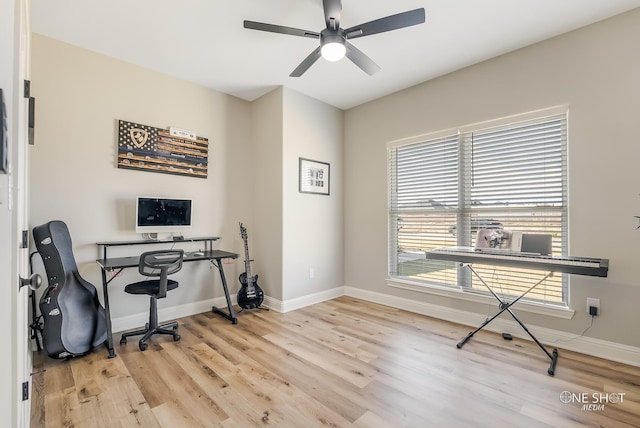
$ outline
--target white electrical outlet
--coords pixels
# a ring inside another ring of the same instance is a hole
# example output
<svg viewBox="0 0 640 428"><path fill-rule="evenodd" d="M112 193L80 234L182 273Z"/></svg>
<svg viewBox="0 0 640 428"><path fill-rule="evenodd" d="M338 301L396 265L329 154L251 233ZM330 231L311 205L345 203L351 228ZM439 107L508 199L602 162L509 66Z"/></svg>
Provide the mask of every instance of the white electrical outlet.
<svg viewBox="0 0 640 428"><path fill-rule="evenodd" d="M587 298L587 302L586 306L587 314L589 314L589 308L592 307L592 306L597 308L597 314L599 315L601 314L600 307L600 299L594 298Z"/></svg>
<svg viewBox="0 0 640 428"><path fill-rule="evenodd" d="M315 277L315 272L314 268L310 268L309 271L309 278L312 279Z"/></svg>

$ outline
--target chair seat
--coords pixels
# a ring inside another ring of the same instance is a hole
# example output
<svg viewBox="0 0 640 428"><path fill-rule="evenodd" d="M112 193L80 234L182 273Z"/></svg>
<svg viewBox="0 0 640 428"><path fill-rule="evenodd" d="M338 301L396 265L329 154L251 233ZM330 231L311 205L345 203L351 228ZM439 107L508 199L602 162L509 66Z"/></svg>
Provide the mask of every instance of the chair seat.
<svg viewBox="0 0 640 428"><path fill-rule="evenodd" d="M158 294L159 288L159 282L156 280L146 280L133 283L129 284L124 288L125 292L129 294L146 295L154 296ZM167 283L167 291L173 290L178 287L178 282L174 280L169 279Z"/></svg>

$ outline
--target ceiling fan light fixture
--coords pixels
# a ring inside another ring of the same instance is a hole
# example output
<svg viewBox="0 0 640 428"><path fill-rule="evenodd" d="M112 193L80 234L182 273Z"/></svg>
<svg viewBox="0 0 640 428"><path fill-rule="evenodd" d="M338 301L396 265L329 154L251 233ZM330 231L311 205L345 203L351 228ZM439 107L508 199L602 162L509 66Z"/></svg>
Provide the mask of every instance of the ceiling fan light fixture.
<svg viewBox="0 0 640 428"><path fill-rule="evenodd" d="M321 54L323 58L329 61L339 61L346 55L346 42L343 30L333 31L326 29L321 32Z"/></svg>
<svg viewBox="0 0 640 428"><path fill-rule="evenodd" d="M323 44L321 50L321 54L323 58L329 61L338 61L344 57L346 53L346 48L344 44L339 42L330 42Z"/></svg>

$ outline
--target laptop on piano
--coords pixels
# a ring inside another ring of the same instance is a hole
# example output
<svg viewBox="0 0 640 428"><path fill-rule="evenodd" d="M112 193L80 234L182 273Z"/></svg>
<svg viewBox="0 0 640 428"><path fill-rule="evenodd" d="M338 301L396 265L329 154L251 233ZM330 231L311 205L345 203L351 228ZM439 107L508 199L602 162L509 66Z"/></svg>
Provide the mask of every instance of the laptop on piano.
<svg viewBox="0 0 640 428"><path fill-rule="evenodd" d="M518 252L539 255L552 255L552 236L549 234L537 234L525 233L517 231L509 231L501 229L479 229L477 235L474 249L479 252L498 253Z"/></svg>

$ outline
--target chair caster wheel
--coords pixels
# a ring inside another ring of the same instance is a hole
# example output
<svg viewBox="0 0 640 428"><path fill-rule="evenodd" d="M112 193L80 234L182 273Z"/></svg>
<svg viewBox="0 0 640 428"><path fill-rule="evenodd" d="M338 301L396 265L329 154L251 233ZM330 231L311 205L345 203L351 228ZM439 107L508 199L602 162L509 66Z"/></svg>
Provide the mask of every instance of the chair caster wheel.
<svg viewBox="0 0 640 428"><path fill-rule="evenodd" d="M181 338L181 336L177 334L173 336L173 340L175 341L179 341Z"/></svg>
<svg viewBox="0 0 640 428"><path fill-rule="evenodd" d="M140 342L139 344L139 348L141 351L145 351L148 347L148 344L143 342Z"/></svg>
<svg viewBox="0 0 640 428"><path fill-rule="evenodd" d="M125 338L121 338L120 343L121 345L125 345L127 343L127 339Z"/></svg>

